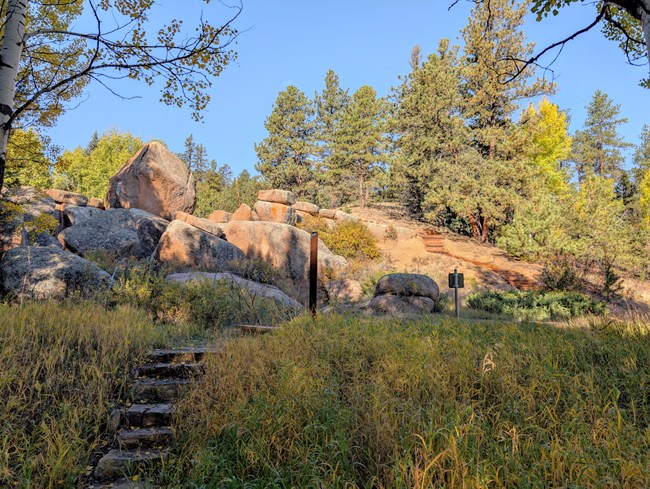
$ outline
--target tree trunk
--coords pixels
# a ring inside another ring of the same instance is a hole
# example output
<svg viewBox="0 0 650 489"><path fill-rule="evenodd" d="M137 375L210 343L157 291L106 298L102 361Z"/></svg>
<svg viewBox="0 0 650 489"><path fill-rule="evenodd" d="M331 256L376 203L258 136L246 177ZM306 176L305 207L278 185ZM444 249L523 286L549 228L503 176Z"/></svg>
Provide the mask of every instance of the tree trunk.
<svg viewBox="0 0 650 489"><path fill-rule="evenodd" d="M488 221L488 217L483 217L482 222L482 237L481 241L485 243L488 239L489 229Z"/></svg>
<svg viewBox="0 0 650 489"><path fill-rule="evenodd" d="M6 162L6 155L9 132L11 128L15 94L16 80L18 74L19 64L24 46L25 25L28 0L9 0L4 21L4 34L0 48L0 191L3 187Z"/></svg>
<svg viewBox="0 0 650 489"><path fill-rule="evenodd" d="M477 240L479 240L480 236L479 227L476 220L471 212L468 211L468 219L469 219L472 231L472 237Z"/></svg>
<svg viewBox="0 0 650 489"><path fill-rule="evenodd" d="M364 209L365 207L363 188L363 176L362 165L360 161L359 164L359 205L361 209Z"/></svg>

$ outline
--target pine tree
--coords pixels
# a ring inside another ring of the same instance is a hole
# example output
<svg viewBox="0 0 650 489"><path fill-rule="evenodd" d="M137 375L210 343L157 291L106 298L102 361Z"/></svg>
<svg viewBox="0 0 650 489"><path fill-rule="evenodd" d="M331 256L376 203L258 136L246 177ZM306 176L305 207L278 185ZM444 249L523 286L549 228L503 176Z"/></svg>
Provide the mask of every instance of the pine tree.
<svg viewBox="0 0 650 489"><path fill-rule="evenodd" d="M512 118L521 101L536 96L550 93L554 87L543 80L533 79L534 71L529 69L507 82L520 66L521 61L529 58L533 48L532 44L526 44L521 27L531 2L525 1L515 4L510 0L493 0L477 3L472 11L468 25L462 31L465 47L461 70L462 88L464 93L463 113L468 125L471 151L463 156L463 170L451 174L446 194L454 212L466 215L476 239L487 241L491 228L506 222L520 200L530 193L531 166L523 154L523 140Z"/></svg>
<svg viewBox="0 0 650 489"><path fill-rule="evenodd" d="M336 134L340 129L341 119L349 101L348 89L344 90L340 87L339 79L333 70L328 70L325 79L325 87L320 94L315 94L314 104L315 109L316 175L319 185L320 202L330 207L334 207L340 204L337 198L335 189L338 185L340 177L337 173L333 163L333 157L332 153Z"/></svg>
<svg viewBox="0 0 650 489"><path fill-rule="evenodd" d="M273 187L295 191L300 197L313 198L317 187L313 168L314 140L314 134L313 109L311 101L296 86L290 86L285 90L279 93L270 116L264 122L269 135L260 143L254 146L259 160L255 167Z"/></svg>
<svg viewBox="0 0 650 489"><path fill-rule="evenodd" d="M197 181L202 181L205 177L206 172L208 169L208 159L207 152L203 144L196 144L194 152L194 158L192 171Z"/></svg>
<svg viewBox="0 0 650 489"><path fill-rule="evenodd" d="M184 142L184 151L178 154L178 157L185 162L189 170L193 172L194 168L196 151L196 144L194 141L193 134L188 135Z"/></svg>
<svg viewBox="0 0 650 489"><path fill-rule="evenodd" d="M339 178L350 176L349 180L341 180L339 190L343 202L351 202L356 192L360 208L364 208L369 201L370 191L376 184L376 177L383 161L383 153L385 149L385 110L384 101L378 98L375 90L369 86L362 86L353 95L342 117L340 130L336 133L333 148L332 169Z"/></svg>
<svg viewBox="0 0 650 489"><path fill-rule="evenodd" d="M456 164L464 141L464 126L460 114L460 105L461 99L458 66L457 48L449 48L448 40L442 39L439 45L437 53L431 54L425 62L421 63L419 47L414 48L411 58L412 72L404 78L403 84L393 90L394 106L391 128L395 135L395 157L392 163L392 169L399 180L401 189L401 200L413 216L420 219L424 217L424 200L435 183L443 180L446 168Z"/></svg>
<svg viewBox="0 0 650 489"><path fill-rule="evenodd" d="M630 146L618 132L619 125L627 123L627 118L619 118L620 110L620 105L615 105L608 95L598 90L587 107L587 116L582 130L576 132L576 144L573 160L577 163L579 180L588 172L592 172L599 176L616 179L621 176L621 169L624 157L621 151Z"/></svg>
<svg viewBox="0 0 650 489"><path fill-rule="evenodd" d="M644 123L640 137L640 141L633 154L633 160L634 166L633 173L636 184L639 185L641 181L650 169L650 125Z"/></svg>

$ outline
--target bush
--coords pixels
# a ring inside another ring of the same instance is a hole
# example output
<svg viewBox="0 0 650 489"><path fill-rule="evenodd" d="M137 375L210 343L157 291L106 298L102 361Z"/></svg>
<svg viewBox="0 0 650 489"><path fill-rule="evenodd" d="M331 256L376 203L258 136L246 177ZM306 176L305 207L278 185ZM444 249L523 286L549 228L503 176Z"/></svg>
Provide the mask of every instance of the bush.
<svg viewBox="0 0 650 489"><path fill-rule="evenodd" d="M577 289L580 283L576 268L575 260L567 255L559 254L552 259L547 261L541 273L541 281L545 289L552 291L564 291Z"/></svg>
<svg viewBox="0 0 650 489"><path fill-rule="evenodd" d="M556 320L588 315L603 315L606 310L604 303L596 301L585 295L575 292L551 292L521 291L499 292L492 291L473 293L468 296L467 305L471 308L492 313L508 315L520 320Z"/></svg>
<svg viewBox="0 0 650 489"><path fill-rule="evenodd" d="M374 260L379 258L381 254L377 246L377 241L368 228L362 222L346 222L338 224L330 224L320 217L306 216L298 226L299 228L310 232L315 231L319 232L319 237L330 250L334 253L350 259L363 258Z"/></svg>
<svg viewBox="0 0 650 489"><path fill-rule="evenodd" d="M280 306L273 300L253 296L235 285L225 281L196 280L183 284L175 282L167 282L165 278L167 271L163 268L151 268L141 264L123 272L117 277L114 285L108 293L107 301L109 305L128 305L145 310L154 320L179 324L192 323L205 328L219 328L239 324L275 324L290 317L296 312Z"/></svg>

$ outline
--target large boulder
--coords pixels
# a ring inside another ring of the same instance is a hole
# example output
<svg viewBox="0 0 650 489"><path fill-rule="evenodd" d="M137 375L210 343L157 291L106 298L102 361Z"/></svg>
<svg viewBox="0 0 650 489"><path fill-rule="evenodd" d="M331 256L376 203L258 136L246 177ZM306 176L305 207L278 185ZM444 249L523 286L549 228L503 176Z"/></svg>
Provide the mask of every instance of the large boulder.
<svg viewBox="0 0 650 489"><path fill-rule="evenodd" d="M228 241L242 250L248 258L262 259L278 270L283 278L291 279L296 287L298 296L302 299L307 296L310 267L310 248L311 238L310 233L286 224L258 221L240 221L227 223L224 227ZM319 239L318 268L319 276L324 277L328 271L339 272L347 268L347 261L343 257L333 254Z"/></svg>
<svg viewBox="0 0 650 489"><path fill-rule="evenodd" d="M285 204L262 201L256 201L253 210L260 221L280 223L295 225L297 219L295 210L291 207Z"/></svg>
<svg viewBox="0 0 650 489"><path fill-rule="evenodd" d="M368 307L377 313L394 315L407 314L425 314L434 312L439 294L439 287L429 276L418 274L396 273L382 276L376 286L374 296Z"/></svg>
<svg viewBox="0 0 650 489"><path fill-rule="evenodd" d="M59 235L59 240L65 248L81 256L96 252L105 252L116 257L131 257L139 259L150 257L154 251L159 240L168 225L167 221L148 212L138 209L110 209L103 211L94 209L93 214L65 229Z"/></svg>
<svg viewBox="0 0 650 489"><path fill-rule="evenodd" d="M318 205L312 203L301 201L297 201L293 206L294 209L313 216L318 216L320 209Z"/></svg>
<svg viewBox="0 0 650 489"><path fill-rule="evenodd" d="M279 305L293 309L297 311L302 309L302 305L276 287L271 285L263 284L248 280L229 272L219 273L193 272L191 273L178 273L167 276L166 280L172 282L186 283L190 281L203 280L211 282L227 282L239 288L243 289L250 295L256 297L261 297L273 300Z"/></svg>
<svg viewBox="0 0 650 489"><path fill-rule="evenodd" d="M107 273L89 261L56 247L20 247L7 251L0 262L0 283L2 289L19 299L31 298L36 299L61 299L74 292L81 292L88 294L98 290L109 283L110 277Z"/></svg>
<svg viewBox="0 0 650 489"><path fill-rule="evenodd" d="M170 151L163 144L156 142L150 142L145 145L110 178L108 191L106 197L106 208L135 208L144 210L167 219L171 219L175 211L183 211L191 214L195 206L195 181L186 164Z"/></svg>
<svg viewBox="0 0 650 489"><path fill-rule="evenodd" d="M358 222L359 220L358 218L352 215L339 210L338 209L335 213L334 218L337 223L341 223Z"/></svg>
<svg viewBox="0 0 650 489"><path fill-rule="evenodd" d="M336 216L337 211L333 209L319 209L319 214L318 212L319 217L323 218L324 219L335 219L335 214Z"/></svg>
<svg viewBox="0 0 650 489"><path fill-rule="evenodd" d="M381 277L377 283L374 296L384 295L417 296L427 297L435 301L439 298L439 288L435 281L426 275L405 273L393 273Z"/></svg>
<svg viewBox="0 0 650 489"><path fill-rule="evenodd" d="M296 195L292 192L284 190L274 189L268 190L262 190L258 191L258 196L257 200L260 201L276 203L287 205L293 205L296 201Z"/></svg>
<svg viewBox="0 0 650 489"><path fill-rule="evenodd" d="M372 299L369 306L373 311L381 314L392 315L415 315L428 314L434 312L435 308L435 302L428 297L412 296L380 295Z"/></svg>
<svg viewBox="0 0 650 489"><path fill-rule="evenodd" d="M161 262L178 264L193 268L199 267L205 270L216 271L226 271L231 269L230 263L234 260L240 260L244 258L244 253L236 246L212 234L208 233L182 221L175 220L170 223L160 240L157 252L157 257Z"/></svg>
<svg viewBox="0 0 650 489"><path fill-rule="evenodd" d="M64 227L69 227L76 224L80 224L91 219L104 211L98 208L92 207L86 207L70 205L63 210L63 219Z"/></svg>
<svg viewBox="0 0 650 489"><path fill-rule="evenodd" d="M86 206L88 203L88 198L80 194L68 191L61 190L55 189L50 189L45 192L57 203L60 204L68 204L80 206Z"/></svg>

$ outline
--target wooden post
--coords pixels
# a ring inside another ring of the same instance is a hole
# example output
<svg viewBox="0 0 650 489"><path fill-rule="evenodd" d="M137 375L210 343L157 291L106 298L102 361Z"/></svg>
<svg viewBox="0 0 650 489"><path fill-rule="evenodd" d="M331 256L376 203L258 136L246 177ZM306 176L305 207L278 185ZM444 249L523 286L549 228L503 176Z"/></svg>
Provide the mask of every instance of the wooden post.
<svg viewBox="0 0 650 489"><path fill-rule="evenodd" d="M312 317L315 318L317 310L317 295L318 271L317 267L318 261L318 232L314 231L311 234L310 261L309 291L309 307Z"/></svg>

